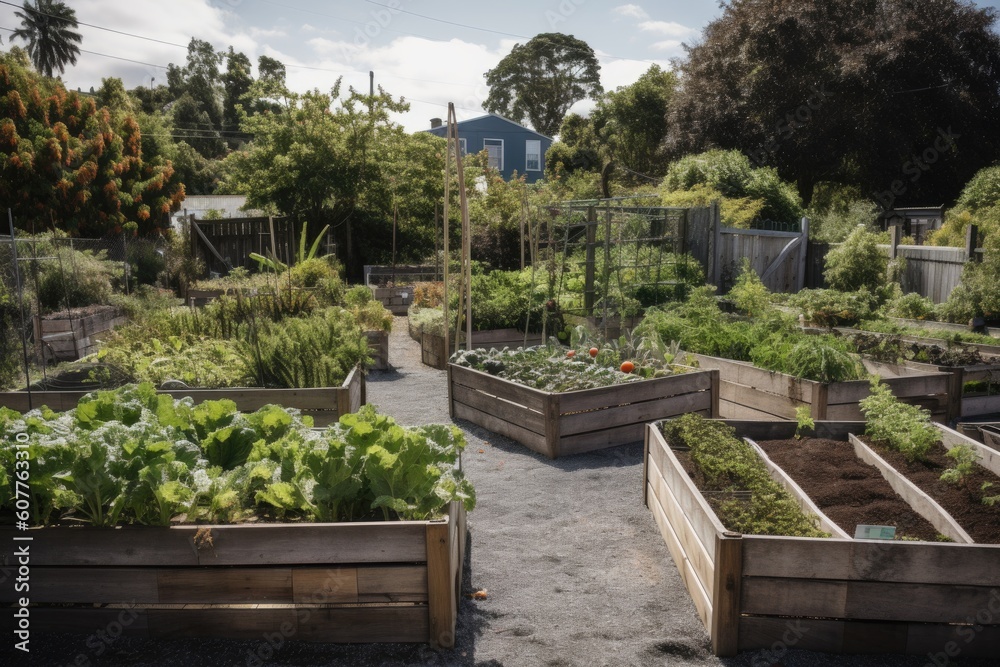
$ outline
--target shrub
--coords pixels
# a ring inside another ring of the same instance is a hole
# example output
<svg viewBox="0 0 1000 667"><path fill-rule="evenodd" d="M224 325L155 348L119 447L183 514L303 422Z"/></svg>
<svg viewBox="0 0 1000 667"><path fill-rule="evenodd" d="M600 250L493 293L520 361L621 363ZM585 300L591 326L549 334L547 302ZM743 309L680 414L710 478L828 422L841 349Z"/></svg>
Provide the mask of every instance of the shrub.
<svg viewBox="0 0 1000 667"><path fill-rule="evenodd" d="M373 293L369 287L362 285L356 285L347 290L344 296L344 305L348 307L360 307L374 300Z"/></svg>
<svg viewBox="0 0 1000 667"><path fill-rule="evenodd" d="M878 247L879 236L859 225L841 245L830 250L826 258L826 266L824 277L831 288L845 292L854 292L864 287L873 292L885 283L889 257Z"/></svg>
<svg viewBox="0 0 1000 667"><path fill-rule="evenodd" d="M16 297L9 293L2 279L0 279L0 389L8 388L14 384L19 374L21 346L21 333L19 323L18 303Z"/></svg>
<svg viewBox="0 0 1000 667"><path fill-rule="evenodd" d="M920 320L933 320L935 316L935 304L929 298L923 297L917 293L909 293L898 297L888 304L887 314L891 317Z"/></svg>
<svg viewBox="0 0 1000 667"><path fill-rule="evenodd" d="M879 213L879 209L877 205L869 200L861 199L854 199L846 202L834 204L826 210L813 212L810 227L810 236L812 240L828 243L841 243L856 229L860 226L874 232L876 231L875 222Z"/></svg>
<svg viewBox="0 0 1000 667"><path fill-rule="evenodd" d="M307 259L293 266L290 270L293 285L304 288L315 290L319 303L325 306L338 305L342 303L345 295L345 287L339 272L339 267L335 258L331 256Z"/></svg>
<svg viewBox="0 0 1000 667"><path fill-rule="evenodd" d="M940 306L941 317L949 322L966 323L977 316L992 319L1000 317L1000 289L996 289L1000 282L1000 236L986 236L984 247L984 256L981 262L969 262L964 266L960 284L954 289L945 303Z"/></svg>
<svg viewBox="0 0 1000 667"><path fill-rule="evenodd" d="M414 284L414 292L412 305L418 308L437 308L442 306L444 297L444 285L443 281L433 281L431 282L418 282Z"/></svg>
<svg viewBox="0 0 1000 667"><path fill-rule="evenodd" d="M37 287L37 294L42 310L48 312L106 303L112 294L112 280L120 276L122 272L120 265L116 266L105 259L103 253L95 254L89 251L80 251L66 247L62 247L53 251L55 255L54 259L40 263Z"/></svg>
<svg viewBox="0 0 1000 667"><path fill-rule="evenodd" d="M781 180L773 168L753 168L745 155L735 150L725 151L715 150L700 154L687 156L671 164L663 183L662 190L664 196L679 190L692 190L701 184L729 199L748 199L760 203L759 218L785 222L797 222L802 215L803 210L797 193L791 185Z"/></svg>
<svg viewBox="0 0 1000 667"><path fill-rule="evenodd" d="M751 265L749 258L743 257L741 265L741 270L728 296L738 308L751 316L760 315L771 306L771 294Z"/></svg>

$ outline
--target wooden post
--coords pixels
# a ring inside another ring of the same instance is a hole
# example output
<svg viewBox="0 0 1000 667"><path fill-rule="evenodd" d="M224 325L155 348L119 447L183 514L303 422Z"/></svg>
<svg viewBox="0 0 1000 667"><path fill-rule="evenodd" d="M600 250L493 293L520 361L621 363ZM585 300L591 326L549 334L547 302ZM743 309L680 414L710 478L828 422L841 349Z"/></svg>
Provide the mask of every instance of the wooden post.
<svg viewBox="0 0 1000 667"><path fill-rule="evenodd" d="M592 204L587 210L586 245L584 303L584 307L587 315L594 315L593 311L595 299L595 260L596 234L597 220L596 209Z"/></svg>
<svg viewBox="0 0 1000 667"><path fill-rule="evenodd" d="M558 457L560 453L559 449L560 427L560 396L555 393L549 393L545 402L545 432L547 455L550 459L554 459Z"/></svg>
<svg viewBox="0 0 1000 667"><path fill-rule="evenodd" d="M721 375L717 368L709 370L711 381L711 417L717 420L720 416Z"/></svg>
<svg viewBox="0 0 1000 667"><path fill-rule="evenodd" d="M713 241L710 256L711 261L710 272L710 279L717 288L721 280L721 259L722 255L721 240L721 225L720 202L717 200L712 202L711 211L711 232Z"/></svg>
<svg viewBox="0 0 1000 667"><path fill-rule="evenodd" d="M826 420L828 413L828 395L829 385L826 383L818 382L813 385L812 398L811 417L815 420Z"/></svg>
<svg viewBox="0 0 1000 667"><path fill-rule="evenodd" d="M522 206L520 222L520 267L523 272L525 266L525 233L527 210L527 191L525 188L522 192Z"/></svg>
<svg viewBox="0 0 1000 667"><path fill-rule="evenodd" d="M712 598L711 623L711 633L712 651L717 657L734 656L738 653L742 568L742 534L727 531L716 535L715 550L714 587Z"/></svg>
<svg viewBox="0 0 1000 667"><path fill-rule="evenodd" d="M966 229L965 252L966 260L976 262L981 261L982 257L980 252L979 254L976 247L978 243L978 226L974 224L970 224Z"/></svg>
<svg viewBox="0 0 1000 667"><path fill-rule="evenodd" d="M806 216L801 219L801 243L798 267L797 292L803 290L806 286L806 277L807 263L808 245L810 221Z"/></svg>
<svg viewBox="0 0 1000 667"><path fill-rule="evenodd" d="M432 521L427 524L426 533L428 602L429 628L429 642L433 648L450 648L454 646L455 638L453 629L457 615L457 601L454 582L451 577L450 556L450 534L455 530L454 521L450 517L440 521Z"/></svg>
<svg viewBox="0 0 1000 667"><path fill-rule="evenodd" d="M893 225L889 227L890 235L890 247L889 260L896 260L898 253L898 247L900 243L902 228L898 225Z"/></svg>

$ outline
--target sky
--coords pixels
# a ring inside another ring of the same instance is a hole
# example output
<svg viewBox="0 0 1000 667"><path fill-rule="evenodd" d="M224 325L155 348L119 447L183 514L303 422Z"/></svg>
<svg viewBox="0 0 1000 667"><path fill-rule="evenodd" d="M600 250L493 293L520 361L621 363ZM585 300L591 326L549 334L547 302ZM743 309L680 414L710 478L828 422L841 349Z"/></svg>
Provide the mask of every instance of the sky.
<svg viewBox="0 0 1000 667"><path fill-rule="evenodd" d="M376 84L411 103L411 110L394 118L412 132L429 127L431 117L446 118L448 102L454 102L459 120L483 115L482 103L488 94L483 76L517 45L542 32L559 32L573 35L591 45L600 60L602 84L607 90L632 83L654 63L666 68L685 53L683 45L696 43L706 25L721 14L718 0L646 0L635 4L589 0L507 0L492 3L452 0L336 0L327 2L289 0L65 0L75 11L83 41L77 64L69 66L61 78L69 89L99 88L102 77L120 77L127 88L166 83L166 65L185 63L187 45L192 37L211 42L219 52L231 47L249 56L255 67L260 54L276 58L286 64L290 89L301 91L317 88L327 92L341 75L344 85L366 90L373 70ZM22 3L0 0L0 49L9 49L11 31L21 23L13 14ZM586 114L594 102L580 101L572 110ZM996 7L1000 0L975 4Z"/></svg>

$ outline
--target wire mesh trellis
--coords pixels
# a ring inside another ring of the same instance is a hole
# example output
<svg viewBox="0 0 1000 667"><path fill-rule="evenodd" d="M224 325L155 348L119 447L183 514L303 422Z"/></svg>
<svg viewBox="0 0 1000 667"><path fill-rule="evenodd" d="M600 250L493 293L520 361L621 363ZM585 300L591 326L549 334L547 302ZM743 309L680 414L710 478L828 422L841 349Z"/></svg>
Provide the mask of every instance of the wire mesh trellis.
<svg viewBox="0 0 1000 667"><path fill-rule="evenodd" d="M114 293L128 293L140 282L154 282L164 263L165 239L129 239L122 235L97 239L69 238L50 233L31 235L15 228L13 236L0 234L0 280L3 288L0 292L0 387L22 387L40 379L45 384L49 381L46 363L74 359L90 350L90 332L80 327L79 318L111 307ZM65 330L56 335L46 335L51 320L59 320Z"/></svg>
<svg viewBox="0 0 1000 667"><path fill-rule="evenodd" d="M689 286L701 275L701 265L687 254L685 229L688 222L688 209L646 205L642 199L608 199L563 202L537 212L536 233L539 237L537 262L545 268L550 292L564 314L588 318L607 333L648 307L686 298Z"/></svg>

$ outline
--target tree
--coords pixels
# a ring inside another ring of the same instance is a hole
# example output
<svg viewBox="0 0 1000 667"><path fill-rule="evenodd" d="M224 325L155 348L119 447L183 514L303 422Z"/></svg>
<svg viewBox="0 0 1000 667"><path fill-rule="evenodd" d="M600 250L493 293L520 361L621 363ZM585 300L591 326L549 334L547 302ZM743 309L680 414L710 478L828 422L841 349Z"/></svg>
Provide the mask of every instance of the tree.
<svg viewBox="0 0 1000 667"><path fill-rule="evenodd" d="M231 139L227 140L231 148L245 141L248 137L236 135L239 129L240 118L236 106L244 103L243 97L248 93L253 82L251 74L251 60L241 52L235 52L231 45L226 56L227 69L221 78L224 91L223 108L223 129Z"/></svg>
<svg viewBox="0 0 1000 667"><path fill-rule="evenodd" d="M174 124L176 130L188 136L188 142L206 158L218 157L225 152L225 144L222 140L222 132L224 122L222 81L219 68L224 55L217 53L209 42L192 38L189 44L186 64L183 68L170 64L167 71L168 88L176 101L173 108Z"/></svg>
<svg viewBox="0 0 1000 667"><path fill-rule="evenodd" d="M572 36L559 33L544 33L536 36L523 45L519 44L494 68L484 74L490 91L483 106L488 111L503 115L512 120L523 123L526 119L537 132L554 137L572 104L588 97L595 98L603 92L600 82L600 66L592 48L585 42Z"/></svg>
<svg viewBox="0 0 1000 667"><path fill-rule="evenodd" d="M109 233L120 233L127 222L137 222L140 234L159 234L167 227L166 214L178 208L185 193L169 162L145 162L142 158L142 136L138 125L131 115L119 115L74 92L67 92L59 81L43 77L23 65L17 54L0 54L0 208L11 208L17 225L23 229L45 229L56 227L75 234L100 236ZM116 87L106 83L107 92Z"/></svg>
<svg viewBox="0 0 1000 667"><path fill-rule="evenodd" d="M664 142L667 135L669 107L677 84L677 76L672 72L663 70L655 64L634 83L611 91L600 98L592 117L595 130L605 145L612 160L627 173L656 177L664 175L668 163L666 159Z"/></svg>
<svg viewBox="0 0 1000 667"><path fill-rule="evenodd" d="M688 49L688 58L681 66L681 86L671 112L670 149L676 154L713 147L741 149L759 166L775 166L783 178L794 181L807 206L817 181L862 185L887 208L905 202L940 202L953 197L974 172L994 159L1000 144L1000 38L992 31L995 13L958 0L928 0L918 4L910 0L734 0L724 5L724 13L706 28L702 43Z"/></svg>
<svg viewBox="0 0 1000 667"><path fill-rule="evenodd" d="M21 19L21 27L12 32L12 37L26 41L28 53L37 70L47 76L52 77L54 69L63 74L66 64L75 64L80 51L78 45L81 41L81 35L74 30L78 26L75 11L62 2L51 0L36 0L34 7L29 0L25 0L22 11L15 12L15 16Z"/></svg>
<svg viewBox="0 0 1000 667"><path fill-rule="evenodd" d="M373 191L374 184L385 179L386 151L403 130L389 120L389 113L406 111L409 105L394 99L380 88L375 97L352 90L341 100L339 82L329 94L316 90L301 94L283 90L277 93L282 105L278 113L250 115L243 113L242 130L255 137L245 150L234 152L228 160L227 188L248 195L248 206L279 212L311 225L313 235L327 223L337 230L349 261L345 263L351 268L355 242L351 234L354 219ZM251 96L277 95L275 90L264 91L259 81L252 87Z"/></svg>

